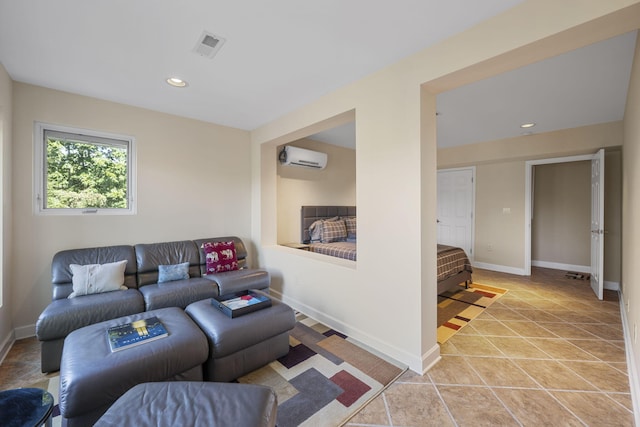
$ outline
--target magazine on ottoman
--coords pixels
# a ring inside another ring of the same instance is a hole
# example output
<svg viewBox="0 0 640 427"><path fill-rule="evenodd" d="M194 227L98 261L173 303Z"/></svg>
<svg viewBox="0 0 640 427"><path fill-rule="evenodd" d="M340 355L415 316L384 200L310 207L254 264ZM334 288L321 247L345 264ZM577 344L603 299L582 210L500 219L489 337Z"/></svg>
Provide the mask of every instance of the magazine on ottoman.
<svg viewBox="0 0 640 427"><path fill-rule="evenodd" d="M108 336L110 347L112 352L118 351L162 338L168 336L167 330L157 317L153 316L148 318L108 328Z"/></svg>

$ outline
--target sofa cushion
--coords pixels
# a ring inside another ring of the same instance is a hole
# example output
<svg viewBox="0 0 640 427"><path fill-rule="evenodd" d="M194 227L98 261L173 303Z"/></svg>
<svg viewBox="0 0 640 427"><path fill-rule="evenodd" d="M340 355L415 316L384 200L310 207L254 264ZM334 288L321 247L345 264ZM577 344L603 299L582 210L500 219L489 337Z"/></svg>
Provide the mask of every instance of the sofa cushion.
<svg viewBox="0 0 640 427"><path fill-rule="evenodd" d="M48 305L38 318L36 325L36 335L40 341L47 341L66 337L71 332L82 327L107 320L144 311L144 301L142 295L135 289L128 289L123 291L89 295L77 298L54 300Z"/></svg>
<svg viewBox="0 0 640 427"><path fill-rule="evenodd" d="M127 260L124 276L124 286L131 289L137 287L136 280L137 264L133 246L123 245L112 246L88 248L65 250L56 253L53 258L51 267L53 299L66 299L73 291L72 278L73 274L70 268L72 264L82 265L111 263L123 260Z"/></svg>
<svg viewBox="0 0 640 427"><path fill-rule="evenodd" d="M206 255L206 273L209 274L238 270L238 265L235 247L235 243L232 241L228 241L224 242L209 242L203 243L203 248Z"/></svg>
<svg viewBox="0 0 640 427"><path fill-rule="evenodd" d="M267 291L270 286L270 274L265 269L243 269L240 270L204 275L206 279L213 281L218 285L218 291L220 295L224 295L252 289L262 290Z"/></svg>
<svg viewBox="0 0 640 427"><path fill-rule="evenodd" d="M271 388L259 385L226 383L200 382L154 382L136 385L119 398L99 420L94 427L120 427L126 425L141 427L156 427L160 425L183 426L223 426L228 425L266 427L272 427L276 425L277 405L277 396Z"/></svg>
<svg viewBox="0 0 640 427"><path fill-rule="evenodd" d="M158 265L158 283L169 282L179 280L189 279L189 262L179 263L181 264L167 265Z"/></svg>
<svg viewBox="0 0 640 427"><path fill-rule="evenodd" d="M177 307L184 308L193 302L214 297L219 295L217 285L213 282L205 278L197 277L193 277L188 279L159 284L147 285L140 287L140 292L143 296L146 311L169 307Z"/></svg>
<svg viewBox="0 0 640 427"><path fill-rule="evenodd" d="M91 264L85 265L71 264L69 267L72 273L72 279L73 291L67 298L73 298L79 296L127 289L124 285L124 274L128 260L117 261L117 262L102 264Z"/></svg>
<svg viewBox="0 0 640 427"><path fill-rule="evenodd" d="M159 265L171 265L188 262L190 266L189 273L191 277L201 277L199 264L200 260L200 256L198 248L193 241L187 240L185 241L180 241L145 244L135 244L135 251L136 259L138 270L138 286L141 287L147 285L158 283L159 271Z"/></svg>

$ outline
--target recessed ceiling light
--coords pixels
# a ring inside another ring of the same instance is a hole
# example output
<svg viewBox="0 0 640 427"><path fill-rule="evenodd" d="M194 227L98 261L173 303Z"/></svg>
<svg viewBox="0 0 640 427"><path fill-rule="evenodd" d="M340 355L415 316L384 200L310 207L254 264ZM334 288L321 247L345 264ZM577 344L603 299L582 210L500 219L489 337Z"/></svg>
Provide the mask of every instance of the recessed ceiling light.
<svg viewBox="0 0 640 427"><path fill-rule="evenodd" d="M525 123L520 125L521 128L530 128L536 125L536 123Z"/></svg>
<svg viewBox="0 0 640 427"><path fill-rule="evenodd" d="M187 82L179 78L175 77L171 77L166 79L166 82L170 85L176 87L182 88L187 86L188 84Z"/></svg>

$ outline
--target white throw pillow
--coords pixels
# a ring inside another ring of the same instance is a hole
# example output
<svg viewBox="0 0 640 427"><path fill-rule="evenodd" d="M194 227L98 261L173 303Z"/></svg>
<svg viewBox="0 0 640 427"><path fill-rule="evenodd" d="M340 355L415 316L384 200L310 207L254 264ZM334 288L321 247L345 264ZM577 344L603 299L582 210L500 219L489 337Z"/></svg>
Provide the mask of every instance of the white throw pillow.
<svg viewBox="0 0 640 427"><path fill-rule="evenodd" d="M112 263L83 265L70 264L70 268L72 275L73 292L67 298L73 298L79 296L128 289L124 284L124 272L126 268L127 260L124 260Z"/></svg>

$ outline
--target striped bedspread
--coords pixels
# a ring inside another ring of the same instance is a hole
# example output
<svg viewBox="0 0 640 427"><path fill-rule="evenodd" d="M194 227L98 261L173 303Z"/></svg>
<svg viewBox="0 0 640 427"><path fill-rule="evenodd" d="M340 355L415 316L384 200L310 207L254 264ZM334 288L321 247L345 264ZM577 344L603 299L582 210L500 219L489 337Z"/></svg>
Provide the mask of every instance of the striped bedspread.
<svg viewBox="0 0 640 427"><path fill-rule="evenodd" d="M437 280L439 281L465 270L472 272L472 268L469 259L462 248L437 244Z"/></svg>
<svg viewBox="0 0 640 427"><path fill-rule="evenodd" d="M332 243L310 243L310 251L318 253L328 255L345 259L349 260L356 261L357 255L356 247L356 243L352 242L336 242Z"/></svg>

